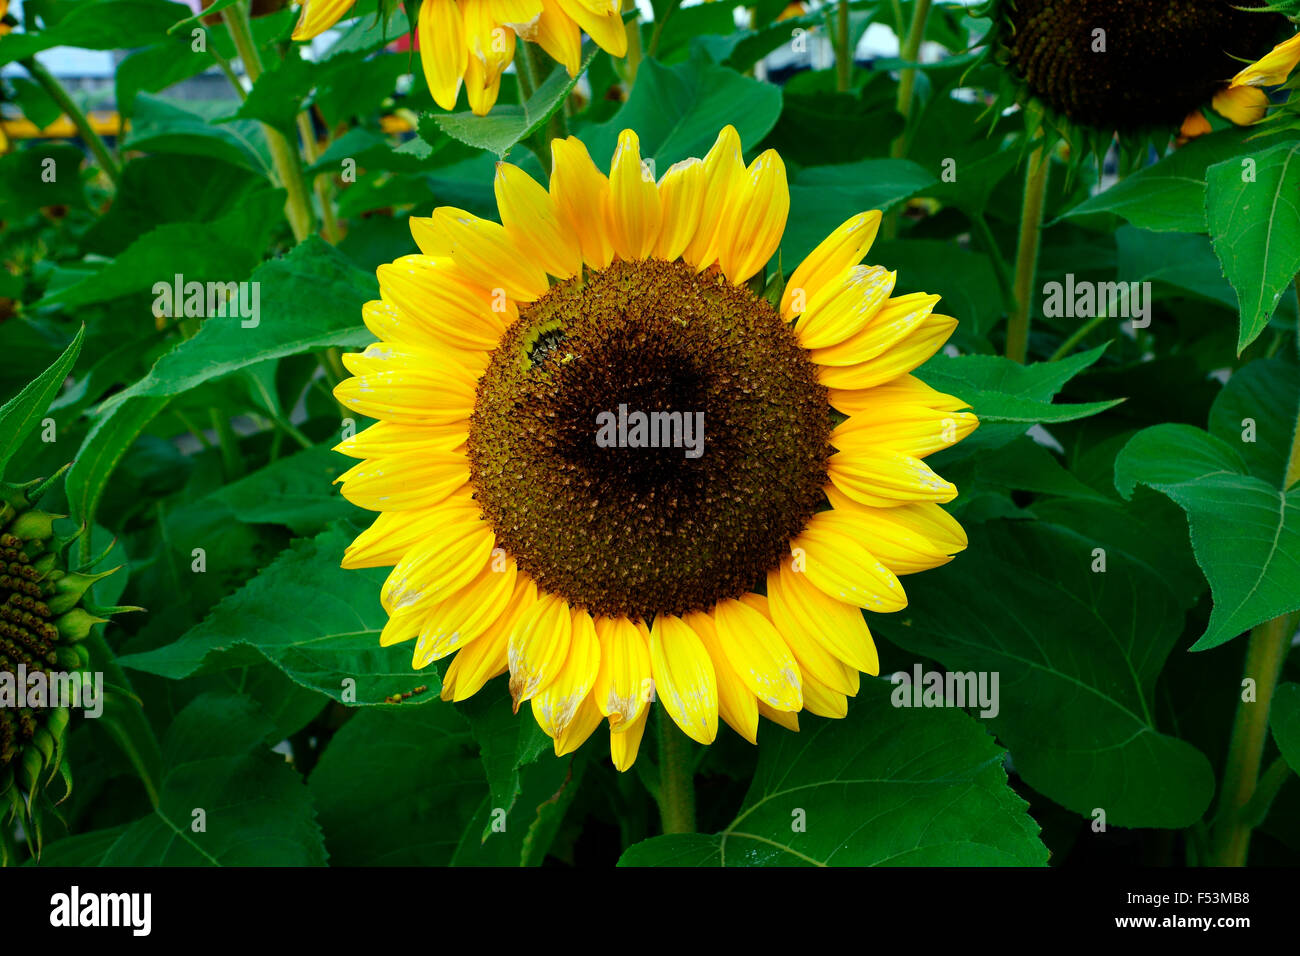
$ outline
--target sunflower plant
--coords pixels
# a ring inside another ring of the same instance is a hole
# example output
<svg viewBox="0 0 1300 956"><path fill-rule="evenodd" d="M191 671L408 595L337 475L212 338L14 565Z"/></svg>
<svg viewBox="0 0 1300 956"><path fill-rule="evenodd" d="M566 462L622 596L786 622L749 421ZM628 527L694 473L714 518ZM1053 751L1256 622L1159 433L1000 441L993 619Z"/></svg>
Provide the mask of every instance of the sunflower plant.
<svg viewBox="0 0 1300 956"><path fill-rule="evenodd" d="M1017 866L1294 864L1300 851L1300 674L1293 647L1300 622L1300 142L1297 4L1203 0L621 4L612 0L307 0L302 4L91 0L41 5L0 4L0 344L21 360L0 365L0 860L25 865ZM116 52L111 84L68 73L66 49Z"/></svg>

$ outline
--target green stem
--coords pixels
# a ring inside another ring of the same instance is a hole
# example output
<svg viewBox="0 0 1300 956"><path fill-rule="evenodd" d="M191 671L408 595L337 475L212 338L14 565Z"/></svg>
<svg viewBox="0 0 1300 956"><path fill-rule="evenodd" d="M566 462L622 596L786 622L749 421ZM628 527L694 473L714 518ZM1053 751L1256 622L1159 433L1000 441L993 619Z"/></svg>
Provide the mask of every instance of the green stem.
<svg viewBox="0 0 1300 956"><path fill-rule="evenodd" d="M72 122L104 172L115 186L120 184L121 172L103 140L94 130L85 114L73 101L65 88L33 56L20 61L29 74L46 92Z"/></svg>
<svg viewBox="0 0 1300 956"><path fill-rule="evenodd" d="M837 27L834 35L837 82L837 92L848 92L851 87L852 63L852 52L850 48L850 31L849 0L840 0L837 10Z"/></svg>
<svg viewBox="0 0 1300 956"><path fill-rule="evenodd" d="M625 59L626 82L629 94L635 83L640 64L643 57L640 33L640 20L639 13L626 21L625 26L627 37L627 53ZM637 10L635 0L623 0L622 9L623 13Z"/></svg>
<svg viewBox="0 0 1300 956"><path fill-rule="evenodd" d="M304 240L312 232L312 218L305 183L296 149L280 131L269 125L263 123L277 177L287 193L286 215L296 241ZM229 30L249 81L255 84L264 69L253 37L245 3L237 2L222 10L221 14Z"/></svg>
<svg viewBox="0 0 1300 956"><path fill-rule="evenodd" d="M1068 355L1092 330L1110 318L1103 309L1102 312L1075 330L1048 359L1048 361L1056 361Z"/></svg>
<svg viewBox="0 0 1300 956"><path fill-rule="evenodd" d="M688 739L666 712L661 707L657 716L659 740L660 784L658 798L664 834L695 832L693 761Z"/></svg>
<svg viewBox="0 0 1300 956"><path fill-rule="evenodd" d="M229 61L216 49L215 45L209 43L207 48L241 101L246 100L248 94Z"/></svg>
<svg viewBox="0 0 1300 956"><path fill-rule="evenodd" d="M1211 839L1210 864L1218 866L1245 866L1254 822L1247 808L1255 795L1264 746L1267 740L1269 712L1273 695L1289 645L1292 630L1290 616L1284 614L1258 625L1252 630L1248 641L1244 674L1255 681L1256 697L1254 701L1241 701L1237 708L1221 792L1220 802Z"/></svg>
<svg viewBox="0 0 1300 956"><path fill-rule="evenodd" d="M1003 300L1004 307L1009 314L1013 305L1012 281L1009 268L985 215L981 212L973 215L971 221L975 235L979 239L991 261Z"/></svg>
<svg viewBox="0 0 1300 956"><path fill-rule="evenodd" d="M911 115L917 71L915 66L908 65L901 68L897 97L897 108L904 121L903 133L893 142L891 154L895 158L901 158L906 155L910 142ZM916 0L911 23L906 37L900 48L900 57L907 65L918 62L932 0Z"/></svg>
<svg viewBox="0 0 1300 956"><path fill-rule="evenodd" d="M341 238L336 215L334 210L328 177L323 174L318 174L313 177L313 188L320 208L322 237L331 244L337 244ZM308 166L313 166L321 153L318 149L310 113L304 110L297 115L297 124L302 146L304 160Z"/></svg>
<svg viewBox="0 0 1300 956"><path fill-rule="evenodd" d="M1014 309L1008 322L1006 348L1007 357L1022 364L1026 361L1031 311L1047 185L1050 171L1050 157L1046 145L1039 145L1031 155L1025 181L1024 196L1018 243L1013 293Z"/></svg>

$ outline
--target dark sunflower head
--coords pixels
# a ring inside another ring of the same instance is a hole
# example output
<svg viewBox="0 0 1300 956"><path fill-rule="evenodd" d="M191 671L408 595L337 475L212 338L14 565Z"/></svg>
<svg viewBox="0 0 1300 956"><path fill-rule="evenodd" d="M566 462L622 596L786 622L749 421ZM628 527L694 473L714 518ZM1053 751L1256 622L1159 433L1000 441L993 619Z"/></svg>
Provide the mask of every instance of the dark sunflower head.
<svg viewBox="0 0 1300 956"><path fill-rule="evenodd" d="M824 498L831 422L827 393L791 330L770 304L715 272L699 273L686 263L654 260L623 262L560 284L526 309L504 337L480 383L467 445L476 497L502 545L542 587L593 613L651 620L657 614L709 609L720 600L744 594L776 564Z"/></svg>
<svg viewBox="0 0 1300 956"><path fill-rule="evenodd" d="M34 502L44 487L34 483L24 486L0 486L0 825L20 819L34 853L40 848L42 809L64 798L70 790L70 773L63 753L71 711L65 699L73 681L81 683L90 658L81 643L93 627L119 608L98 608L88 604L87 593L94 582L113 572L95 574L70 569L67 558L70 545L77 536L59 538L53 529L58 516L39 509Z"/></svg>
<svg viewBox="0 0 1300 956"><path fill-rule="evenodd" d="M1267 52L1287 28L1284 16L1252 8L1264 8L1263 0L992 0L981 12L993 20L988 49L1014 80L1020 103L1037 102L1057 121L1054 125L1105 135L1131 136L1176 129L1191 112L1209 106L1213 97L1242 66Z"/></svg>

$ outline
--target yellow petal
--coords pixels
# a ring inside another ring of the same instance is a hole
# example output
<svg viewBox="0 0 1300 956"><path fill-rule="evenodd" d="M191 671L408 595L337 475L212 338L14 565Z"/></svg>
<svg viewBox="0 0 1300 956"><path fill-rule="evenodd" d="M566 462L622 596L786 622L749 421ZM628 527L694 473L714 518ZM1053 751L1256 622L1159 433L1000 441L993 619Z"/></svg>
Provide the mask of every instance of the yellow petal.
<svg viewBox="0 0 1300 956"><path fill-rule="evenodd" d="M812 298L795 326L795 331L801 345L807 349L825 348L845 341L863 332L870 325L875 326L874 320L893 291L897 274L877 266L856 266L844 272L836 279L823 285L820 292Z"/></svg>
<svg viewBox="0 0 1300 956"><path fill-rule="evenodd" d="M1253 86L1237 86L1222 89L1214 95L1211 104L1214 110L1238 126L1253 125L1266 117L1269 102L1267 95L1261 90Z"/></svg>
<svg viewBox="0 0 1300 956"><path fill-rule="evenodd" d="M943 565L967 546L966 536L959 523L936 504L927 503L881 508L861 506L833 487L826 491L833 507L842 513L846 524L852 527L854 536L869 545L873 554L896 575L915 573Z"/></svg>
<svg viewBox="0 0 1300 956"><path fill-rule="evenodd" d="M475 395L475 380L466 374L454 374L452 367L438 370L383 372L347 378L334 388L333 395L347 407L369 417L414 425L445 425L467 421L474 407Z"/></svg>
<svg viewBox="0 0 1300 956"><path fill-rule="evenodd" d="M769 572L767 579L768 615L795 657L804 680L813 677L840 693L850 693L852 682L840 658L833 653L816 632L817 624L800 614L786 596L781 584L779 569ZM861 619L858 609L842 605Z"/></svg>
<svg viewBox="0 0 1300 956"><path fill-rule="evenodd" d="M426 0L421 5L417 22L417 34L423 71L433 99L443 110L454 110L470 53L466 38L464 20L456 0Z"/></svg>
<svg viewBox="0 0 1300 956"><path fill-rule="evenodd" d="M619 13L617 6L603 5L603 12L593 12L593 5L587 5L577 0L558 0L558 4L566 16L575 21L592 39L601 48L615 58L623 58L627 53L627 34L623 19Z"/></svg>
<svg viewBox="0 0 1300 956"><path fill-rule="evenodd" d="M705 187L698 228L682 258L701 271L718 260L718 243L722 238L723 217L727 210L732 189L739 187L746 174L739 135L733 126L728 125L721 130L713 146L703 160Z"/></svg>
<svg viewBox="0 0 1300 956"><path fill-rule="evenodd" d="M1254 87L1280 85L1286 82L1290 74L1300 62L1300 31L1289 39L1275 46L1273 50L1256 62L1244 68L1233 78L1231 85L1235 87L1247 86Z"/></svg>
<svg viewBox="0 0 1300 956"><path fill-rule="evenodd" d="M582 257L577 235L563 226L550 193L523 170L511 164L500 162L497 166L494 188L499 211L507 236L520 254L538 263L550 274L562 279L570 278L582 268Z"/></svg>
<svg viewBox="0 0 1300 956"><path fill-rule="evenodd" d="M625 730L617 731L611 730L610 744L612 760L617 771L623 772L631 768L637 756L650 709L645 708L635 720L625 726Z"/></svg>
<svg viewBox="0 0 1300 956"><path fill-rule="evenodd" d="M775 710L761 701L758 705L759 715L775 723L792 732L799 733L798 712Z"/></svg>
<svg viewBox="0 0 1300 956"><path fill-rule="evenodd" d="M552 593L540 596L534 607L520 619L511 637L509 649L510 689L516 712L521 702L530 699L557 677L566 658L573 629L572 613L567 602Z"/></svg>
<svg viewBox="0 0 1300 956"><path fill-rule="evenodd" d="M439 533L444 515L443 508L434 507L419 510L383 513L347 547L341 565L344 569L359 569L394 565L406 552L430 535Z"/></svg>
<svg viewBox="0 0 1300 956"><path fill-rule="evenodd" d="M587 610L572 610L572 629L566 658L555 679L548 682L532 699L532 712L539 725L547 735L557 740L563 736L576 716L580 705L590 694L599 670L601 652L593 621Z"/></svg>
<svg viewBox="0 0 1300 956"><path fill-rule="evenodd" d="M939 392L912 374L904 374L873 388L848 390L832 390L830 396L832 406L847 415L869 413L874 410L894 403L920 405L941 411L958 411L969 407L969 403L957 397Z"/></svg>
<svg viewBox="0 0 1300 956"><path fill-rule="evenodd" d="M308 0L302 7L299 20L295 26L291 39L300 41L312 39L335 25L354 4L356 0Z"/></svg>
<svg viewBox="0 0 1300 956"><path fill-rule="evenodd" d="M485 633L461 649L454 657L443 678L442 699L460 701L472 696L489 680L507 671L509 641L520 620L537 602L536 584L525 574L517 574L514 592L507 607Z"/></svg>
<svg viewBox="0 0 1300 956"><path fill-rule="evenodd" d="M495 537L487 523L475 518L468 518L447 529L439 538L415 547L404 555L390 573L381 590L381 603L390 614L407 607L428 607L449 596L465 586L490 563Z"/></svg>
<svg viewBox="0 0 1300 956"><path fill-rule="evenodd" d="M810 583L827 595L842 603L879 612L896 611L906 606L906 597L897 577L861 544L852 537L842 518L833 511L815 513L799 537L793 543L793 547L802 549L806 556L805 570L801 573Z"/></svg>
<svg viewBox="0 0 1300 956"><path fill-rule="evenodd" d="M495 348L505 330L517 317L516 305L503 292L496 295L470 282L449 258L411 255L380 266L376 271L383 300L396 308L407 325L423 331L425 338L433 342L446 340L463 349L487 351Z"/></svg>
<svg viewBox="0 0 1300 956"><path fill-rule="evenodd" d="M917 330L932 313L939 300L937 295L914 293L890 299L882 303L846 337L838 338L834 344L805 346L813 350L814 361L824 365L844 366L855 365L876 359Z"/></svg>
<svg viewBox="0 0 1300 956"><path fill-rule="evenodd" d="M413 452L432 451L448 452L464 445L467 437L467 429L455 426L422 426L404 425L388 422L378 422L334 446L333 450L342 454L361 459L387 457Z"/></svg>
<svg viewBox="0 0 1300 956"><path fill-rule="evenodd" d="M581 30L576 22L567 16L555 0L542 0L541 15L531 29L518 31L522 38L539 44L551 57L564 66L570 78L576 76L581 68Z"/></svg>
<svg viewBox="0 0 1300 956"><path fill-rule="evenodd" d="M737 185L732 188L718 243L718 260L723 273L735 284L743 283L762 269L778 248L788 216L790 203L785 167L779 155L773 150L768 150L755 159Z"/></svg>
<svg viewBox="0 0 1300 956"><path fill-rule="evenodd" d="M882 217L879 211L874 210L856 215L845 221L815 248L793 272L783 293L781 308L782 316L789 319L802 312L802 307L820 293L823 287L847 270L860 263L876 237Z"/></svg>
<svg viewBox="0 0 1300 956"><path fill-rule="evenodd" d="M641 160L638 137L631 129L620 132L610 171L609 233L616 253L623 260L638 260L647 258L653 249L658 238L662 219L658 190L653 176Z"/></svg>
<svg viewBox="0 0 1300 956"><path fill-rule="evenodd" d="M412 666L419 669L454 652L482 635L504 613L515 590L517 567L512 559L490 562L466 585L450 596L430 607L419 632Z"/></svg>
<svg viewBox="0 0 1300 956"><path fill-rule="evenodd" d="M603 719L590 693L582 701L573 720L569 724L564 734L554 741L554 752L558 758L578 749L591 735Z"/></svg>
<svg viewBox="0 0 1300 956"><path fill-rule="evenodd" d="M451 256L456 265L474 282L490 292L500 289L506 297L519 301L533 301L547 291L548 286L543 269L521 256L520 251L510 240L503 226L453 207L438 207L433 213L434 224L446 235L451 247Z"/></svg>
<svg viewBox="0 0 1300 956"><path fill-rule="evenodd" d="M489 113L499 97L500 81L502 70L489 67L479 56L471 55L468 59L465 74L466 98L474 115L484 116ZM496 27L497 32L507 39L513 55L515 34L504 27ZM506 43L505 38L493 42Z"/></svg>
<svg viewBox="0 0 1300 956"><path fill-rule="evenodd" d="M510 26L517 33L522 34L530 28L542 13L542 0L489 0L493 18L498 23Z"/></svg>
<svg viewBox="0 0 1300 956"><path fill-rule="evenodd" d="M705 612L691 612L682 618L700 640L712 661L717 687L719 706L719 716L742 737L752 743L757 744L758 709L755 695L746 685L728 659L719 639L712 615Z"/></svg>
<svg viewBox="0 0 1300 956"><path fill-rule="evenodd" d="M647 631L643 625L623 617L598 617L594 623L601 647L600 666L593 692L602 715L609 717L611 729L617 732L643 715L653 694L653 683Z"/></svg>
<svg viewBox="0 0 1300 956"><path fill-rule="evenodd" d="M613 259L613 247L604 219L604 209L609 200L609 182L594 164L584 144L574 136L566 139L554 139L551 143L553 165L549 191L569 232L578 237L584 260L592 269L604 269Z"/></svg>
<svg viewBox="0 0 1300 956"><path fill-rule="evenodd" d="M917 405L894 403L881 403L870 413L852 415L832 431L831 444L842 450L860 450L885 449L920 458L953 445L968 436L978 426L978 418L971 412L948 412Z"/></svg>
<svg viewBox="0 0 1300 956"><path fill-rule="evenodd" d="M867 625L860 610L827 594L805 573L792 570L786 560L775 573L768 574L769 604L774 622L784 631L797 631L818 642L838 659L856 670L872 674L878 673L879 665L877 653Z"/></svg>
<svg viewBox="0 0 1300 956"><path fill-rule="evenodd" d="M1196 108L1188 114L1180 128L1176 144L1180 146L1191 140L1204 135L1208 135L1212 130L1212 126L1201 108Z"/></svg>
<svg viewBox="0 0 1300 956"><path fill-rule="evenodd" d="M802 706L801 675L795 658L777 630L765 616L739 600L729 599L720 602L714 607L713 616L719 641L727 659L747 688L760 700L777 710L799 710Z"/></svg>
<svg viewBox="0 0 1300 956"><path fill-rule="evenodd" d="M343 497L360 507L376 511L399 511L430 507L444 500L469 481L469 463L465 454L449 451L420 450L389 457L366 459L336 478L336 483L341 483Z"/></svg>
<svg viewBox="0 0 1300 956"><path fill-rule="evenodd" d="M847 714L847 699L845 694L826 685L814 678L810 677L805 679L804 692L804 710L817 716L833 719L843 719Z"/></svg>
<svg viewBox="0 0 1300 956"><path fill-rule="evenodd" d="M694 631L678 617L670 615L658 615L651 628L650 650L656 697L670 716L686 734L699 743L710 744L716 738L718 713L718 691L715 673L709 654Z"/></svg>
<svg viewBox="0 0 1300 956"><path fill-rule="evenodd" d="M699 227L701 212L704 203L706 187L705 166L699 158L692 158L675 164L665 173L658 186L663 213L661 231L655 247L655 256L671 262L681 256L694 238Z"/></svg>
<svg viewBox="0 0 1300 956"><path fill-rule="evenodd" d="M824 355L844 348L845 342L828 350L816 350L809 353L810 358L819 365L818 376L821 383L831 389L862 389L874 387L916 369L940 349L957 327L957 321L951 317L933 314L926 318L908 335L872 358L853 364L838 365L844 357L842 353Z"/></svg>
<svg viewBox="0 0 1300 956"><path fill-rule="evenodd" d="M827 474L835 487L860 504L876 507L889 507L895 504L924 501L946 503L957 496L956 486L940 477L920 459L881 448L868 450L856 449L831 455Z"/></svg>

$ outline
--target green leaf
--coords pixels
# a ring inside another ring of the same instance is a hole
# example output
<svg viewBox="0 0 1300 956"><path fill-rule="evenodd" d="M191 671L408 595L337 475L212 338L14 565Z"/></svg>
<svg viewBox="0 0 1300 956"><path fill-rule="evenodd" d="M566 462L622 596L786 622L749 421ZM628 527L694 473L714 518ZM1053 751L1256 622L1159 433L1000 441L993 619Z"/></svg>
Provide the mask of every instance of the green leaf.
<svg viewBox="0 0 1300 956"><path fill-rule="evenodd" d="M254 524L283 524L296 535L304 536L318 533L331 523L354 516L357 509L342 497L333 481L352 463L332 450L332 445L321 445L282 458L255 472L218 490L209 498L229 508L232 519Z"/></svg>
<svg viewBox="0 0 1300 956"><path fill-rule="evenodd" d="M351 718L331 740L309 780L332 864L346 866L447 866L459 842L464 821L471 818L483 796L485 784L473 740L463 719L450 704L440 702L429 706L364 711Z"/></svg>
<svg viewBox="0 0 1300 956"><path fill-rule="evenodd" d="M38 142L0 156L0 215L5 219L19 219L42 208L61 205L76 209L85 208L86 201L80 169L86 159L80 148L66 143ZM52 172L54 181L48 181Z"/></svg>
<svg viewBox="0 0 1300 956"><path fill-rule="evenodd" d="M249 120L232 121L218 126L211 123L228 108L223 102L215 105L188 103L185 107L143 92L136 96L131 129L123 148L145 152L203 156L221 160L269 176L272 168L265 128L261 123Z"/></svg>
<svg viewBox="0 0 1300 956"><path fill-rule="evenodd" d="M509 697L501 692L502 688L495 685L478 693L459 706L468 721L473 736L480 748L484 770L489 781L491 808L504 810L508 816L523 788L522 775L525 769L536 762L543 753L551 750L551 741L534 720L514 714ZM490 814L482 835L485 839L490 834Z"/></svg>
<svg viewBox="0 0 1300 956"><path fill-rule="evenodd" d="M299 684L322 692L344 704L375 705L424 685L428 689L400 705L408 709L435 698L440 686L435 673L412 670L410 644L380 647L378 638L387 619L378 596L387 572L381 569L343 570L338 564L351 535L334 527L313 539L297 540L255 578L219 603L204 621L169 645L120 658L121 666L174 679L269 661ZM214 551L206 556L209 574L222 556Z"/></svg>
<svg viewBox="0 0 1300 956"><path fill-rule="evenodd" d="M790 181L790 213L781 243L782 261L792 269L833 230L850 217L866 210L888 211L934 183L936 177L916 163L902 159L869 159L840 165L808 167L798 171Z"/></svg>
<svg viewBox="0 0 1300 956"><path fill-rule="evenodd" d="M1227 383L1215 398L1209 414L1208 431L1236 450L1252 475L1280 488L1286 475L1297 418L1300 413L1300 369L1292 359L1276 358L1257 360L1233 372Z"/></svg>
<svg viewBox="0 0 1300 956"><path fill-rule="evenodd" d="M103 855L102 866L304 866L325 864L323 842L306 786L281 755L273 754L262 741L274 726L246 697L206 694L195 699L171 724L164 746L166 766L159 805L153 814L132 824ZM196 809L204 811L203 828L197 828Z"/></svg>
<svg viewBox="0 0 1300 956"><path fill-rule="evenodd" d="M1064 214L1061 218L1071 218L1100 213L1112 213L1120 216L1136 227L1149 230L1203 233L1207 231L1206 210L1207 171L1209 167L1237 155L1245 138L1255 133L1249 130L1231 129L1198 138L1155 163L1129 176L1102 192L1089 198Z"/></svg>
<svg viewBox="0 0 1300 956"><path fill-rule="evenodd" d="M1187 513L1193 552L1211 587L1214 605L1208 626L1191 650L1214 648L1262 622L1300 607L1300 487L1283 492L1280 478L1274 484L1249 474L1243 458L1226 442L1190 425L1160 424L1139 432L1121 451L1115 463L1115 486L1127 498L1140 483L1166 494Z"/></svg>
<svg viewBox="0 0 1300 956"><path fill-rule="evenodd" d="M798 735L771 726L759 748L759 759L751 787L736 818L721 833L659 836L635 845L623 854L619 866L883 866L1044 866L1048 856L1024 801L1008 786L1001 750L974 719L952 709L906 710L892 706L890 686L866 676L843 721L804 717Z"/></svg>
<svg viewBox="0 0 1300 956"><path fill-rule="evenodd" d="M312 235L284 257L265 263L251 275L259 289L260 320L255 327L244 327L240 315L207 318L195 335L163 355L145 377L104 403L105 410L130 397L145 395L174 395L256 363L329 346L361 346L373 340L360 321L361 305L378 294L376 281L319 238Z"/></svg>
<svg viewBox="0 0 1300 956"><path fill-rule="evenodd" d="M100 2L79 4L58 22L36 33L9 33L0 39L0 65L16 61L54 47L67 46L90 50L127 49L152 42L174 23L178 7L174 3L163 0L100 0Z"/></svg>
<svg viewBox="0 0 1300 956"><path fill-rule="evenodd" d="M84 324L78 330L72 341L56 361L0 408L0 476L4 475L5 469L11 458L45 415L50 404L63 386L78 356L85 331Z"/></svg>
<svg viewBox="0 0 1300 956"><path fill-rule="evenodd" d="M1214 779L1208 759L1191 745L1161 732L1153 716L1156 681L1182 630L1183 607L1142 560L1134 560L1126 537L1112 544L1102 523L1090 520L1095 506L1078 503L1074 527L1060 528L1041 522L999 520L971 528L968 552L943 568L907 580L909 607L899 614L873 617L872 628L910 652L934 659L951 672L999 674L997 713L988 718L990 728L1010 751L1017 771L1029 785L1068 809L1088 818L1100 807L1112 826L1181 828L1200 820L1214 792ZM1104 555L1105 570L1094 570Z"/></svg>
<svg viewBox="0 0 1300 956"><path fill-rule="evenodd" d="M1225 274L1237 292L1241 322L1238 340L1238 355L1261 334L1300 270L1300 143L1283 143L1248 157L1235 158L1212 166L1207 172L1206 214L1215 249ZM1247 182L1247 167L1252 174Z"/></svg>
<svg viewBox="0 0 1300 956"><path fill-rule="evenodd" d="M504 159L514 147L537 131L563 104L595 55L595 47L587 50L577 75L569 77L564 69L557 65L522 106L504 104L496 106L485 116L477 116L470 112L430 115L433 122L441 132L472 147L488 150Z"/></svg>
<svg viewBox="0 0 1300 956"><path fill-rule="evenodd" d="M872 248L869 259L899 273L894 295L921 292L939 295L943 298L938 310L959 320L958 336L968 330L972 336L981 336L987 333L1003 315L1001 292L993 266L987 256L955 247L949 241L910 239L876 242Z"/></svg>
<svg viewBox="0 0 1300 956"><path fill-rule="evenodd" d="M1274 740L1287 764L1295 773L1300 774L1300 684L1292 682L1279 684L1274 693L1269 718L1270 726Z"/></svg>
<svg viewBox="0 0 1300 956"><path fill-rule="evenodd" d="M980 355L950 356L938 353L915 373L930 386L968 401L981 421L980 428L958 448L968 451L1000 446L1023 434L1029 424L1065 422L1095 415L1120 403L1124 399L1074 404L1054 404L1052 399L1070 379L1097 361L1107 346L1103 345L1058 361L1023 365L1000 356Z"/></svg>
<svg viewBox="0 0 1300 956"><path fill-rule="evenodd" d="M97 419L84 440L64 481L72 518L79 523L93 524L100 499L115 469L128 449L148 425L166 406L168 398L131 399L115 406Z"/></svg>
<svg viewBox="0 0 1300 956"><path fill-rule="evenodd" d="M639 134L642 158L653 159L659 176L673 164L689 157L703 157L714 143L721 128L733 124L746 148L754 147L770 132L781 110L782 96L778 87L742 76L699 55L683 63L668 68L653 60L643 60L638 70L637 81L628 100L611 120L580 132L597 165L606 168L622 129L633 129Z"/></svg>

